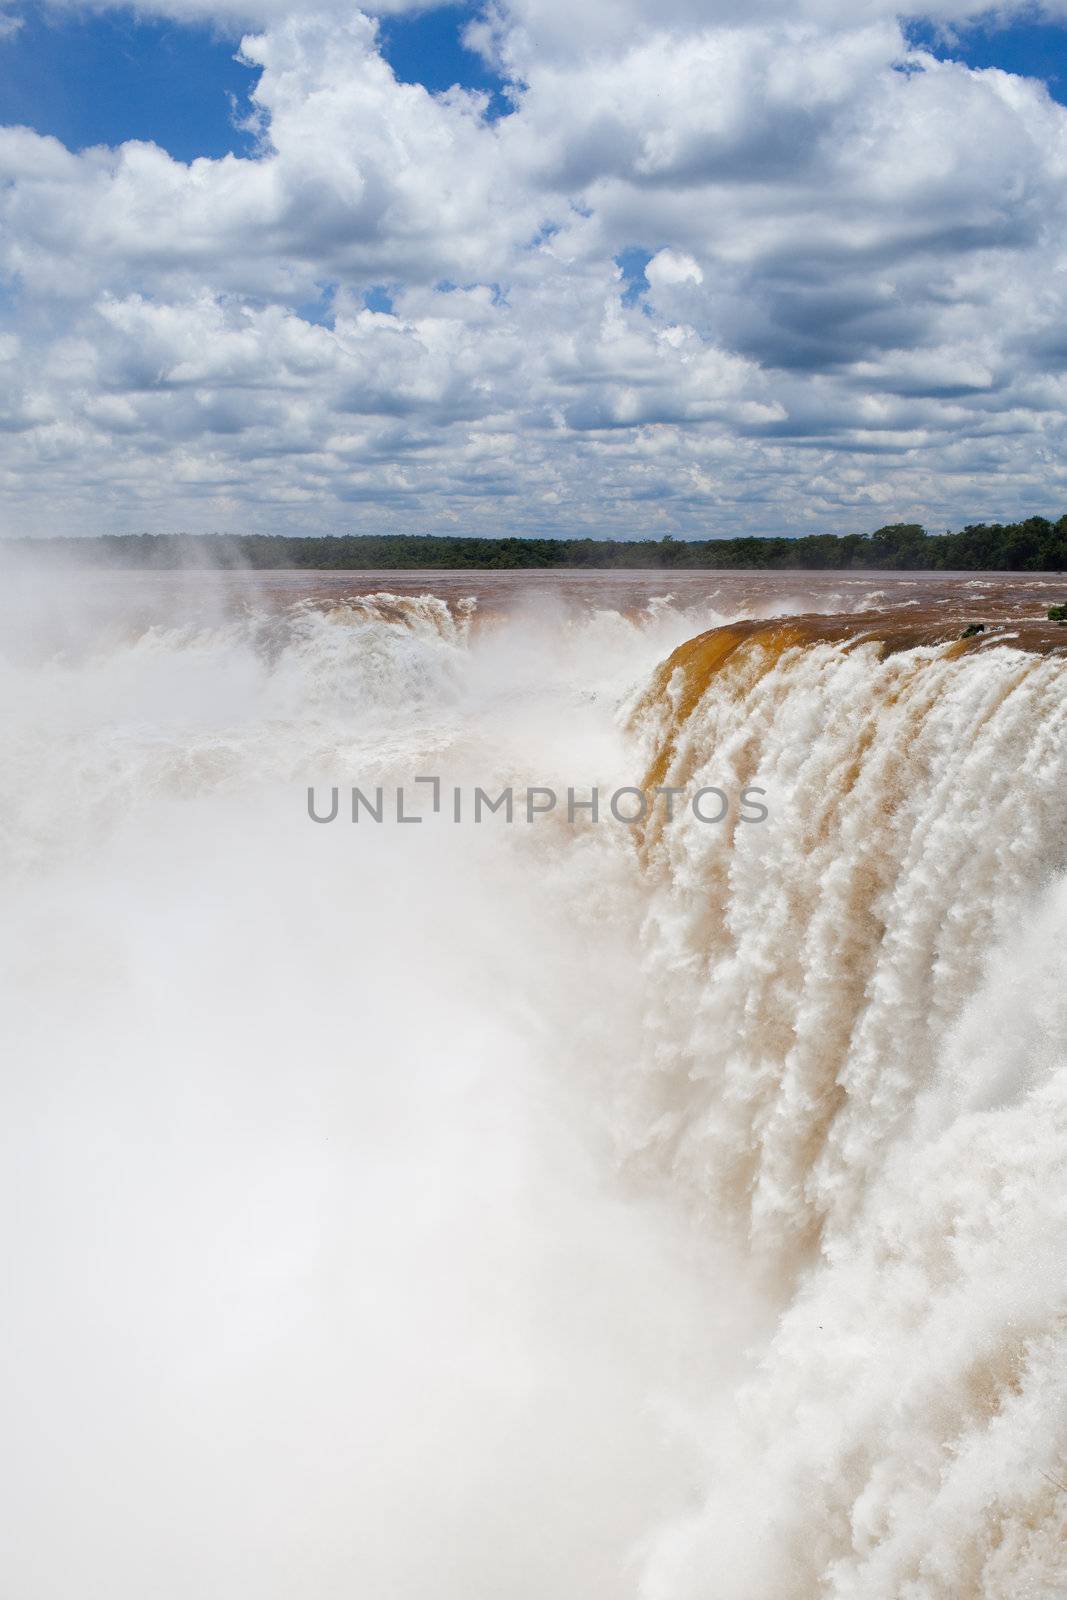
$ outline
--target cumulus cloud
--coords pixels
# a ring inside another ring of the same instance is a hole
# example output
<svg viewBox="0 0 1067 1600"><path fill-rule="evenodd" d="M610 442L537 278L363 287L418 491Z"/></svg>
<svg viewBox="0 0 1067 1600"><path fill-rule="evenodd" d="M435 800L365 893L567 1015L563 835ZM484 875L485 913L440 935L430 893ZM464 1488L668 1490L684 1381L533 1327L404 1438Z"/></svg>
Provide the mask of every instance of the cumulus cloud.
<svg viewBox="0 0 1067 1600"><path fill-rule="evenodd" d="M510 114L492 117L484 95L399 83L382 55L375 16L257 4L239 48L256 70L256 153L184 164L144 142L75 153L25 128L0 129L1 465L6 531L243 527L713 533L864 527L888 516L924 516L934 527L963 516L1059 508L1067 383L1064 288L1067 115L1039 82L937 60L911 46L887 5L805 0L749 6L691 0L493 0L468 35L512 80ZM978 9L949 1L936 14L948 24ZM169 14L193 17L192 0L167 0Z"/></svg>

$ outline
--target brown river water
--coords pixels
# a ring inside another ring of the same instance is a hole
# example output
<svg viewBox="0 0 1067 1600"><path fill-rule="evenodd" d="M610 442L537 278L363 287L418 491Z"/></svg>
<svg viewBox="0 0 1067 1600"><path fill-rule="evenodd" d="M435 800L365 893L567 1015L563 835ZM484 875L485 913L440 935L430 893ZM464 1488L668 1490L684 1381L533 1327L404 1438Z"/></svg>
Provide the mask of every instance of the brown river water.
<svg viewBox="0 0 1067 1600"><path fill-rule="evenodd" d="M1048 607L1067 601L1067 577L1058 574L898 572L584 570L504 571L455 570L295 571L97 571L66 568L52 575L58 601L42 636L40 607L26 615L19 575L10 573L0 600L0 630L44 654L59 640L64 649L86 644L101 630L109 637L151 627L210 625L250 610L281 611L301 602L326 610L348 598L372 595L437 596L453 608L473 599L474 622L536 612L576 618L602 610L633 616L653 605L668 604L707 625L709 620L768 620L780 616L811 618L804 631L814 637L880 637L892 648L955 639L966 626L980 622L985 629L968 648L1007 642L1042 653L1067 650L1067 628L1046 621ZM20 575L38 586L43 575ZM832 627L815 620L833 615Z"/></svg>

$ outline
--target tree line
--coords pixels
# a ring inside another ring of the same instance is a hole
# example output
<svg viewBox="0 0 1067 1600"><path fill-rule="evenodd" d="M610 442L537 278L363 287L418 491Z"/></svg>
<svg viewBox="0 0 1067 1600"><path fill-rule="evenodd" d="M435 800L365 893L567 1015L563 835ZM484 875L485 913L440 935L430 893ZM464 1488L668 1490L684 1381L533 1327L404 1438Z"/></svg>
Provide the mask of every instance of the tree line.
<svg viewBox="0 0 1067 1600"><path fill-rule="evenodd" d="M1054 522L1039 516L1015 523L972 523L955 532L929 533L919 524L889 524L869 534L745 537L703 540L504 538L428 535L330 535L326 536L149 534L8 541L39 554L111 566L152 568L293 569L373 570L377 569L686 568L1066 571L1067 567L1067 515Z"/></svg>

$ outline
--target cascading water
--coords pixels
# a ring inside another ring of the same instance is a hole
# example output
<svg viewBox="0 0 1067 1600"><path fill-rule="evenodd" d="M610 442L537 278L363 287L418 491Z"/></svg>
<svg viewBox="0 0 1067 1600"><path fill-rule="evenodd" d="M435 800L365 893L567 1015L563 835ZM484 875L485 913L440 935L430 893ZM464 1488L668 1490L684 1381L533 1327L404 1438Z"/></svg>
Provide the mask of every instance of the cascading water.
<svg viewBox="0 0 1067 1600"><path fill-rule="evenodd" d="M645 934L648 1049L622 1138L719 1223L738 1228L774 1277L784 1314L738 1404L735 1430L710 1450L712 1486L704 1512L663 1544L647 1585L651 1596L804 1597L995 1599L1066 1594L1067 1213L1063 1156L1067 1091L1067 995L1061 973L1067 926L1067 662L1000 648L960 657L955 651L803 642L786 626L735 642L720 635L681 649L635 712L661 783L740 779L766 788L773 826L709 830L685 813L647 842L651 891Z"/></svg>
<svg viewBox="0 0 1067 1600"><path fill-rule="evenodd" d="M26 579L2 664L4 957L8 1054L1 1232L11 1292L2 1335L8 1521L0 1569L17 1600L373 1595L378 1600L816 1600L1049 1600L1067 1592L1065 1353L1067 1010L1060 961L1067 928L1067 663L1061 655L899 640L839 616L871 604L869 588L817 606L829 619L728 626L724 595L562 607L550 598L492 609L399 592L209 606L145 620L124 602L96 618L55 578ZM588 815L459 826L421 801L422 826L308 822L306 786L403 784L430 770L446 784L762 788L768 820L702 823L686 803L635 828ZM772 615L763 590L733 614Z"/></svg>

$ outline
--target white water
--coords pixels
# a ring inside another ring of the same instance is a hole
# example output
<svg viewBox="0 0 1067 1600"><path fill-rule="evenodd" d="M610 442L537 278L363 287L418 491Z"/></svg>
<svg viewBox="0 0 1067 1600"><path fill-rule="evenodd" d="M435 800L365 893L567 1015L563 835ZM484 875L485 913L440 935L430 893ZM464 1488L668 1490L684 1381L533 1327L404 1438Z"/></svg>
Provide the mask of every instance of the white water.
<svg viewBox="0 0 1067 1600"><path fill-rule="evenodd" d="M1064 666L1003 648L964 658L811 645L772 662L755 646L715 678L685 724L640 694L670 649L718 617L658 601L639 618L539 605L489 628L435 601L381 600L144 629L82 627L77 593L35 579L23 587L2 670L5 1059L1 1232L9 1289L0 1342L5 1436L0 1591L19 1600L289 1600L360 1595L380 1600L855 1600L1011 1600L1067 1594L1065 1405L1067 831ZM399 783L428 770L461 784L632 785L666 742L678 779L767 787L772 819L731 833L682 817L643 848L618 824L313 826L304 810L306 785Z"/></svg>

